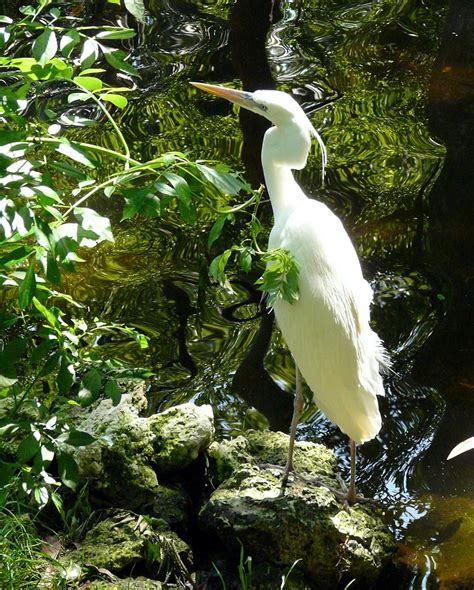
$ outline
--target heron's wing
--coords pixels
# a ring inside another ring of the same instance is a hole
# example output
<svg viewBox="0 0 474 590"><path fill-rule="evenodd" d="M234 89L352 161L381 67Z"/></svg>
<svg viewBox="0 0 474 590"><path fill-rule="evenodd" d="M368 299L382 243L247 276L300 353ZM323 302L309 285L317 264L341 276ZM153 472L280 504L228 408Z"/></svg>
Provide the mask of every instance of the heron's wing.
<svg viewBox="0 0 474 590"><path fill-rule="evenodd" d="M382 347L377 335L371 329L369 325L372 290L363 278L356 252L339 219L323 204L309 201L308 206L300 207L288 218L284 228L272 236L273 245L289 248L301 267L299 281L299 300L292 304L279 300L275 306L276 318L285 339L306 381L313 392L317 403L323 412L357 443L373 438L380 428L381 421L376 396L383 395L383 386L379 371Z"/></svg>

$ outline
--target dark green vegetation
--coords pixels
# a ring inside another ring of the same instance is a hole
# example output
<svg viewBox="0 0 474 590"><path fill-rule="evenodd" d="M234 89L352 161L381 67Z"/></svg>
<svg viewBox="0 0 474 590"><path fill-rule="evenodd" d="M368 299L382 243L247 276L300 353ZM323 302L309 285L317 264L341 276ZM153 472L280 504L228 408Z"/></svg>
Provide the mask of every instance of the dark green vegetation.
<svg viewBox="0 0 474 590"><path fill-rule="evenodd" d="M231 207L230 201L251 188L225 165L190 161L181 152L165 153L147 161L136 159L117 122L117 113L126 107L137 71L119 45L136 35L135 30L117 26L80 25L81 20L65 5L44 0L33 6L20 6L15 15L0 17L1 69L0 181L2 188L0 207L0 259L2 292L0 366L0 507L2 511L2 555L8 556L0 573L1 588L16 587L22 576L30 577L27 572L37 546L30 521L13 508L18 500L42 509L52 501L63 520L66 516L62 495L64 487L76 490L79 470L69 448L90 444L95 439L88 433L75 429L68 418L71 408L88 406L103 394L119 404L122 392L119 380L152 375L150 366L140 367L110 352L103 342L117 340L134 350L148 348L146 333L124 323L109 321L96 317L67 291L70 278L88 255L85 251L114 238L110 216L126 224L136 216L165 219L179 227L188 225L209 236L200 240L201 255L209 259L209 248L217 240L226 222L234 222L235 214L246 206ZM287 294L286 270L294 273L288 254L276 252L279 273L272 270L270 285L264 275L260 285ZM249 271L254 253L268 260L268 253L255 249L256 240L242 246L235 245L243 271ZM84 139L83 131L100 127L110 141L102 146L92 135ZM225 284L222 257L211 264L210 273ZM255 193L245 205L258 204L259 194ZM259 223L251 221L254 237L258 234ZM207 283L207 270L203 265L202 282Z"/></svg>
<svg viewBox="0 0 474 590"><path fill-rule="evenodd" d="M294 92L328 145L329 167L326 185L321 187L317 149L299 178L305 191L327 203L340 215L354 240L375 291L374 322L395 357L397 374L387 382L388 397L382 403L384 426L380 438L361 448L361 490L394 507L392 527L409 547L402 559L415 569L397 587L416 587L428 581L469 579L473 506L465 491L473 488L468 454L446 465L445 457L458 441L472 436L473 410L466 402L467 372L445 361L469 350L464 341L437 331L446 310L469 329L462 307L471 266L463 238L472 232L457 198L470 184L463 180L462 150L467 151L471 126L460 132L463 98L453 90L452 113L435 126L430 118L442 95L440 87L428 87L447 2L410 0L249 2L147 2L148 16L135 21L118 2L43 2L22 13L20 1L5 2L9 16L1 24L1 124L0 133L2 306L0 312L2 346L0 402L1 513L0 534L1 588L34 587L44 562L38 559L38 530L44 539L50 525L70 539L93 512L87 487L78 489L75 462L64 441L82 446L92 439L74 428L70 418L96 399L106 396L117 403L129 377L143 376L149 385L149 413L189 400L213 404L219 435L235 435L249 427L286 429L291 402L281 389L293 389L292 363L277 331L265 337L258 314L260 294L251 287L259 272L245 273L252 257L261 257L271 214L263 198L252 218L261 194L249 192L242 178L213 160L240 168L240 147L253 187L258 187L258 145L252 147L252 134L259 123L242 121L242 133L231 107L195 94L186 82L196 80L240 86L240 80ZM319 414L308 404L298 437L325 442L336 450L344 468L347 441ZM447 150L451 155L451 172L459 184L439 189L437 203L432 198ZM461 81L464 70L444 55L438 71ZM426 378L436 358L445 382ZM270 3L275 6L270 37L265 41ZM420 384L414 385L407 373L415 362ZM440 333L438 349L424 346L433 334ZM260 342L271 343L264 366ZM139 16L140 1L124 3ZM446 136L458 139L458 148L450 150ZM425 572L433 555L439 569ZM248 214L238 215L237 207L246 201ZM432 234L436 223L450 232ZM420 365L418 351L425 352L426 362ZM223 274L225 261L236 262ZM111 26L121 21L131 28Z"/></svg>

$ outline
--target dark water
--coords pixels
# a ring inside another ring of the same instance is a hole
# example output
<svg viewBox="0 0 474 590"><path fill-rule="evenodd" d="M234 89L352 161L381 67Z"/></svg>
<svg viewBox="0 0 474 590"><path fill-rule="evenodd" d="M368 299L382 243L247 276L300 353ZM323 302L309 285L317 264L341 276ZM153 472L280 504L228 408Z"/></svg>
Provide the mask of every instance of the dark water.
<svg viewBox="0 0 474 590"><path fill-rule="evenodd" d="M168 150L188 151L191 158L214 158L240 168L246 163L248 178L259 184L259 144L265 123L235 112L229 105L198 93L188 85L188 80L244 85L248 89L276 87L290 92L300 101L328 146L329 164L327 183L321 188L319 157L316 148L298 179L307 193L327 203L343 220L356 245L374 292L373 324L393 355L396 373L387 380L387 397L380 402L385 424L378 438L360 448L359 486L364 493L375 496L388 507L388 519L401 544L400 568L387 585L407 589L470 587L474 578L474 462L471 453L447 463L446 458L453 445L474 434L474 408L472 384L472 203L468 194L472 127L472 52L464 38L473 10L466 1L402 0L357 2L345 0L271 2L267 0L187 2L149 0L149 17L131 48L142 81L120 122L136 154L146 159ZM200 274L205 261L205 234L202 227L188 228L151 219L116 226L116 244L98 249L78 276L70 276L70 291L100 316L136 326L150 337L150 348L140 354L129 342L106 344L132 364L151 367L155 373L150 389L151 411L189 400L213 405L220 435L234 435L248 428L288 428L294 384L293 363L277 330L271 331L272 317L262 313L250 277L235 275L233 296L219 288L200 288ZM336 450L343 472L348 470L347 440L309 402L298 437L323 441ZM114 143L110 133L103 133L103 144ZM234 230L220 244L232 243ZM262 216L271 223L268 206Z"/></svg>

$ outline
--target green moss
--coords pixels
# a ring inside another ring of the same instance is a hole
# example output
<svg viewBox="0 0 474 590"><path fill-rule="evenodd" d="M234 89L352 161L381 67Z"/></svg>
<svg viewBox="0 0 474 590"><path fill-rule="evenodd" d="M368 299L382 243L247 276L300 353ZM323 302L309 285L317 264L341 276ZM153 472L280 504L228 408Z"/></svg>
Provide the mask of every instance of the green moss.
<svg viewBox="0 0 474 590"><path fill-rule="evenodd" d="M208 406L197 406L193 404L183 404L149 418L149 424L150 430L153 434L153 460L158 471L167 472L183 469L196 459L199 453L210 445L214 432L212 407Z"/></svg>
<svg viewBox="0 0 474 590"><path fill-rule="evenodd" d="M368 584L374 583L385 560L392 550L394 543L384 526L377 511L372 507L354 506L349 513L344 511L332 492L323 487L309 485L296 478L291 478L283 494L281 488L281 472L275 469L261 467L262 463L285 464L289 437L281 433L249 432L244 440L224 442L211 447L209 454L221 474L227 470L232 472L215 491L200 513L200 522L205 529L213 532L230 552L239 551L239 540L244 544L246 555L251 555L256 564L272 564L284 575L296 560L301 559L301 572L311 583L323 588L333 588L342 575L354 577ZM297 469L334 482L336 462L333 454L322 446L309 443L297 443L296 462ZM247 461L238 467L239 458Z"/></svg>
<svg viewBox="0 0 474 590"><path fill-rule="evenodd" d="M163 587L162 583L157 581L142 577L135 578L128 578L119 580L112 582L107 582L100 580L93 581L87 586L88 590L161 590ZM169 588L168 584L166 587Z"/></svg>

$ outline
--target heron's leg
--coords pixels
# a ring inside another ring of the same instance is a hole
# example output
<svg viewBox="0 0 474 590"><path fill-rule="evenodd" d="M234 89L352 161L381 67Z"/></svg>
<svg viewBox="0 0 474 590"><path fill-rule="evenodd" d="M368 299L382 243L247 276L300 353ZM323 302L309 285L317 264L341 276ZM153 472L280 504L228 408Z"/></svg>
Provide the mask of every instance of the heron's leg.
<svg viewBox="0 0 474 590"><path fill-rule="evenodd" d="M355 480L356 474L356 443L350 438L350 479L349 488L347 494L347 503L350 505L354 504L358 499L356 492Z"/></svg>
<svg viewBox="0 0 474 590"><path fill-rule="evenodd" d="M287 461L284 471L282 483L283 489L286 485L290 472L294 471L293 457L296 434L296 430L300 419L304 404L304 398L302 392L302 379L300 371L297 365L295 365L296 387L292 420L290 430L290 436Z"/></svg>

